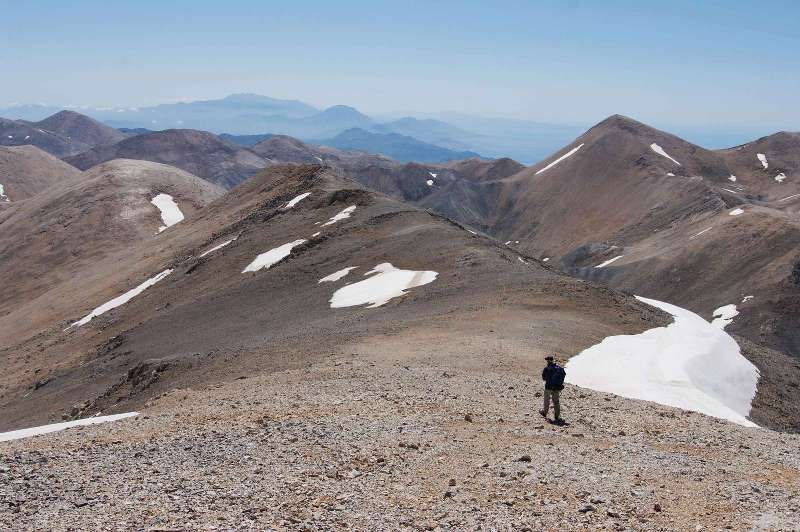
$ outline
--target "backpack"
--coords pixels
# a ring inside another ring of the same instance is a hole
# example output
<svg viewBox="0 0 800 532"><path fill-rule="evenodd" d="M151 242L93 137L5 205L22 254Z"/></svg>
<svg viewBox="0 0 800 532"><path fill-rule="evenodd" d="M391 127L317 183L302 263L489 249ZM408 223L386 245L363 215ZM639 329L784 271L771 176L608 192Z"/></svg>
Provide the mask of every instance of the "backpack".
<svg viewBox="0 0 800 532"><path fill-rule="evenodd" d="M560 390L564 388L564 384L566 373L564 369L559 365L555 364L550 373L547 380L546 384L546 388L556 390Z"/></svg>

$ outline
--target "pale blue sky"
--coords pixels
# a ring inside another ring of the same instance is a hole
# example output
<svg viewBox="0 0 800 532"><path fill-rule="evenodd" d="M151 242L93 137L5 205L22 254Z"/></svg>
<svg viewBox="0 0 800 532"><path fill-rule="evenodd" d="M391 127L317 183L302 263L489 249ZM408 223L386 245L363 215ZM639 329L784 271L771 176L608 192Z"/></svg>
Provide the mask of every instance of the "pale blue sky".
<svg viewBox="0 0 800 532"><path fill-rule="evenodd" d="M109 106L140 106L179 100L214 98L237 92L253 92L281 98L299 99L320 106L346 103L368 113L455 111L566 123L591 123L618 112L653 124L712 127L760 127L800 130L800 2L719 0L643 2L630 0L586 1L408 1L388 3L358 0L295 2L177 0L128 2L85 0L70 2L40 0L31 2L1 1L3 33L0 37L0 106L11 102Z"/></svg>

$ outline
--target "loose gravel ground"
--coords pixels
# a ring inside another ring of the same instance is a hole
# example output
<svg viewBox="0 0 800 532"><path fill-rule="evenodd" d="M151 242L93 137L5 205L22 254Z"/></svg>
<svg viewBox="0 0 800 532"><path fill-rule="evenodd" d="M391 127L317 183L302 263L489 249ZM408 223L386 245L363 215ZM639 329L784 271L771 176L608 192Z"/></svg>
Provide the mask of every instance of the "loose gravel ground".
<svg viewBox="0 0 800 532"><path fill-rule="evenodd" d="M333 530L532 530L553 529L682 530L756 529L796 530L800 519L800 437L761 429L748 429L696 414L569 386L561 396L568 426L553 426L539 417L540 383L519 361L465 356L457 361L387 353L375 344L353 347L353 353L335 354L311 366L200 389L174 390L152 401L137 418L0 444L0 524L3 529L101 530L284 529Z"/></svg>

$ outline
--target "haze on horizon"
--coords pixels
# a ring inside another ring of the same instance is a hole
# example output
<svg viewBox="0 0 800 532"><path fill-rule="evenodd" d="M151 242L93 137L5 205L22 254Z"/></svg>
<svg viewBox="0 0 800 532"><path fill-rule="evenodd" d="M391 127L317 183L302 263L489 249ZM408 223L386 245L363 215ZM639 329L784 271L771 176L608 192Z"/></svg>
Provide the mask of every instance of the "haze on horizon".
<svg viewBox="0 0 800 532"><path fill-rule="evenodd" d="M590 124L617 112L663 127L703 128L800 129L800 69L799 4L789 1L708 1L701 5L684 0L647 6L625 0L598 3L581 1L528 3L507 1L487 5L477 2L413 2L383 6L359 0L330 3L318 1L276 5L248 0L223 4L207 1L112 3L93 0L67 4L48 0L35 3L14 3L4 6L4 45L0 54L0 67L7 82L0 86L0 104L45 102L52 105L142 106L179 101L217 98L233 93L248 92L299 100L321 107L346 103L373 115L451 111L559 123Z"/></svg>

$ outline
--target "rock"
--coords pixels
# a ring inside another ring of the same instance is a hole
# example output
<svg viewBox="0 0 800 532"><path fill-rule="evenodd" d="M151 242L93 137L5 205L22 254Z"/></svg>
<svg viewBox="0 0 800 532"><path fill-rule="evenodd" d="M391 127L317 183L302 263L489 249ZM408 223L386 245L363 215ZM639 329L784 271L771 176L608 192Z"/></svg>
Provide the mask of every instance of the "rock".
<svg viewBox="0 0 800 532"><path fill-rule="evenodd" d="M468 413L469 414L465 414L464 419L467 422L472 423L473 421L473 417L472 415Z"/></svg>
<svg viewBox="0 0 800 532"><path fill-rule="evenodd" d="M451 478L448 483L449 486L452 487L456 486L456 480Z"/></svg>
<svg viewBox="0 0 800 532"><path fill-rule="evenodd" d="M584 513L593 512L597 509L591 504L586 504L577 510L581 513Z"/></svg>
<svg viewBox="0 0 800 532"><path fill-rule="evenodd" d="M523 454L525 455L520 456L518 460L518 461L523 462L531 462L532 460L531 456L527 454Z"/></svg>
<svg viewBox="0 0 800 532"><path fill-rule="evenodd" d="M655 503L653 507L653 510L656 512L661 512L662 510L662 508L660 504L659 503Z"/></svg>

